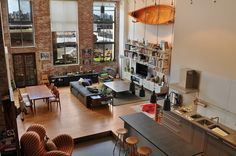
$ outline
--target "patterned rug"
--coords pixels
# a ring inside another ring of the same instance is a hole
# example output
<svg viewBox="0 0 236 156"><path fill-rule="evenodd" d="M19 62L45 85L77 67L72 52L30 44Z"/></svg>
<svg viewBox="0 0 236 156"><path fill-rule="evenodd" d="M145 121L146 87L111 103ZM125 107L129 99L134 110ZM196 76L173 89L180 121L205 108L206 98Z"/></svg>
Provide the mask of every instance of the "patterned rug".
<svg viewBox="0 0 236 156"><path fill-rule="evenodd" d="M121 105L134 103L139 102L146 101L150 100L151 94L151 92L146 90L145 91L145 97L139 97L139 88L136 88L135 93L135 95L131 94L130 92L126 92L118 93L116 97L115 99L114 97L114 106L118 106Z"/></svg>

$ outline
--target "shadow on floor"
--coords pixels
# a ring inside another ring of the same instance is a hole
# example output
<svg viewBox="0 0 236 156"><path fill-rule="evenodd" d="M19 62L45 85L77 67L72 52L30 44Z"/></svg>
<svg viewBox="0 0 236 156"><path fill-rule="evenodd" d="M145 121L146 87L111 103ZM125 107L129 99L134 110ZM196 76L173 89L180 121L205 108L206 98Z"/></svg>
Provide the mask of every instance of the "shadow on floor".
<svg viewBox="0 0 236 156"><path fill-rule="evenodd" d="M112 136L108 136L106 137L92 140L76 144L73 152L72 156L113 156L113 149L115 144L115 140ZM119 152L117 148L116 148L114 156L118 156L119 154ZM121 154L122 155L124 155L123 151Z"/></svg>

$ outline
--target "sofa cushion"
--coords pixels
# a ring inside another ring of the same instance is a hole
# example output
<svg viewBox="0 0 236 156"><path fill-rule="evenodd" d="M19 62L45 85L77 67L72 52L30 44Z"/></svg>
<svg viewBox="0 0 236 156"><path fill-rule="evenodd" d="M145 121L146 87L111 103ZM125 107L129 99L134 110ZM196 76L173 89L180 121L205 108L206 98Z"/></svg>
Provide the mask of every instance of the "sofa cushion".
<svg viewBox="0 0 236 156"><path fill-rule="evenodd" d="M83 95L84 96L96 95L96 93L91 93L87 88L82 85L79 84L78 81L72 81L74 82L70 82L70 87L74 89L72 90L77 90L79 94Z"/></svg>

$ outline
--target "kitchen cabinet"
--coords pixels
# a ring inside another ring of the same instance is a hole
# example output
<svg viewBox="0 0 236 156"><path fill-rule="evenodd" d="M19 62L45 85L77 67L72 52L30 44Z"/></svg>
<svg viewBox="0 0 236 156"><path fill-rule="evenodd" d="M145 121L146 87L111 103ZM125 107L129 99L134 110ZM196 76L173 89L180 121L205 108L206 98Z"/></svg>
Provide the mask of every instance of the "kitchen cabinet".
<svg viewBox="0 0 236 156"><path fill-rule="evenodd" d="M236 156L236 147L232 145L229 143L228 143L222 139L212 134L207 132L206 135L206 144L204 150L204 154L207 156Z"/></svg>
<svg viewBox="0 0 236 156"><path fill-rule="evenodd" d="M192 141L193 129L192 124L188 121L170 111L164 111L163 118L163 125L173 132L174 133L179 136L183 139L189 143L193 142Z"/></svg>
<svg viewBox="0 0 236 156"><path fill-rule="evenodd" d="M203 129L196 126L193 126L193 133L192 140L192 144L196 147L203 150L204 149L205 141L205 131Z"/></svg>
<svg viewBox="0 0 236 156"><path fill-rule="evenodd" d="M234 146L228 143L223 140L221 145L220 152L220 156L236 156L236 146Z"/></svg>
<svg viewBox="0 0 236 156"><path fill-rule="evenodd" d="M220 140L217 136L214 135L207 132L206 135L206 144L204 150L204 154L207 156L220 156L221 145Z"/></svg>

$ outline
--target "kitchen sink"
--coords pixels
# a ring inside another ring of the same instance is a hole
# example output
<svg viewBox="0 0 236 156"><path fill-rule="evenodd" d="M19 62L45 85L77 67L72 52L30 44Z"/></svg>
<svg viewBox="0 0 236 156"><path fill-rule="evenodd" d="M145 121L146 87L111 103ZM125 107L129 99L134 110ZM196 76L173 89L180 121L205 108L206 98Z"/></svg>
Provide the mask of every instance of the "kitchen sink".
<svg viewBox="0 0 236 156"><path fill-rule="evenodd" d="M209 126L213 124L215 124L211 121L206 119L202 119L195 122L199 123L201 125L205 126Z"/></svg>
<svg viewBox="0 0 236 156"><path fill-rule="evenodd" d="M189 116L194 119L197 119L202 117L202 116L198 114L194 114L194 115Z"/></svg>
<svg viewBox="0 0 236 156"><path fill-rule="evenodd" d="M214 126L210 126L209 129L210 129L214 132L222 136L226 136L230 134L229 132L228 132L218 125L212 125Z"/></svg>

